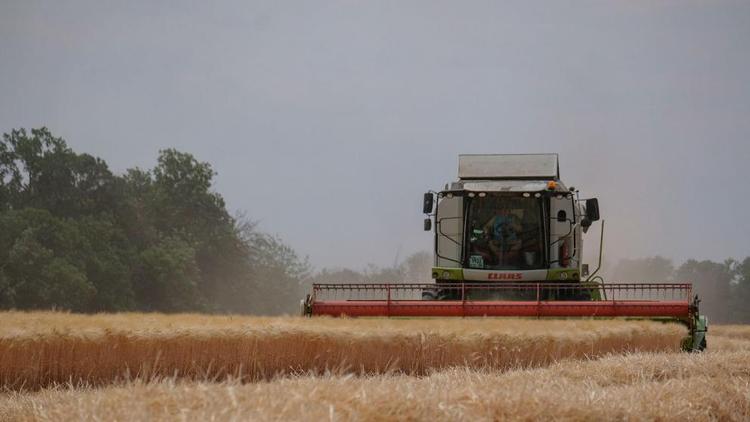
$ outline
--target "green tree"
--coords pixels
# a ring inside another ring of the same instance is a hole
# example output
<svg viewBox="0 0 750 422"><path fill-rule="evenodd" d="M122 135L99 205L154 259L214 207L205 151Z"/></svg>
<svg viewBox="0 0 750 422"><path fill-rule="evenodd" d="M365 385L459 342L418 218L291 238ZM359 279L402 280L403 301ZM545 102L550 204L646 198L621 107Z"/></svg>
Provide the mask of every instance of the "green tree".
<svg viewBox="0 0 750 422"><path fill-rule="evenodd" d="M238 231L244 244L248 247L249 264L253 270L253 278L258 281L252 284L252 292L249 298L249 304L256 313L268 315L288 313L293 314L298 312L299 301L307 291L304 281L310 274L311 268L307 258L300 258L295 251L278 237L257 231L255 224L241 218L238 227Z"/></svg>
<svg viewBox="0 0 750 422"><path fill-rule="evenodd" d="M733 260L727 260L722 263L713 262L709 260L698 261L691 259L684 263L675 271L674 276L675 281L693 283L694 292L698 294L701 300L701 312L709 316L713 321L723 323L729 322L733 319L732 310L729 305L731 301L731 285L735 272L734 268L735 264Z"/></svg>
<svg viewBox="0 0 750 422"><path fill-rule="evenodd" d="M121 310L243 312L279 313L289 311L298 298L300 281L306 274L308 264L278 238L256 231L254 225L231 217L221 196L213 190L214 169L190 154L171 149L160 151L156 165L152 170L131 169L120 175L112 174L103 160L87 154L79 154L45 128L28 130L20 129L4 134L0 143L0 307L30 309L55 307L81 311L117 311Z"/></svg>
<svg viewBox="0 0 750 422"><path fill-rule="evenodd" d="M750 324L750 257L746 257L743 261L736 266L736 282L733 286L731 306L733 311L732 317L732 322Z"/></svg>
<svg viewBox="0 0 750 422"><path fill-rule="evenodd" d="M183 231L187 228L189 234L199 238L225 235L232 232L233 222L226 210L223 198L211 190L212 183L215 173L209 164L197 160L191 154L179 152L173 149L161 150L157 165L153 171L153 195L154 205L158 211L156 223L159 230L169 234L174 230Z"/></svg>
<svg viewBox="0 0 750 422"><path fill-rule="evenodd" d="M195 248L189 243L177 237L166 237L159 242L142 251L139 255L134 284L135 293L141 310L150 311L164 311L171 312L197 310L205 310L205 304L199 294L198 287L200 276L200 271L195 261Z"/></svg>
<svg viewBox="0 0 750 422"><path fill-rule="evenodd" d="M96 287L96 293L87 310L96 312L103 311L124 311L134 309L136 304L132 281L132 268L137 254L136 250L115 220L108 218L102 218L84 217L77 222L79 231L85 240L84 249L85 253L84 260L88 280Z"/></svg>
<svg viewBox="0 0 750 422"><path fill-rule="evenodd" d="M85 260L86 248L85 241L74 222L62 220L53 216L45 210L25 209L24 210L7 212L0 215L0 266L3 270L4 285L0 302L8 306L23 309L56 308L85 311L96 294L96 288L87 277Z"/></svg>
<svg viewBox="0 0 750 422"><path fill-rule="evenodd" d="M70 217L96 213L110 209L116 205L116 198L112 197L110 189L113 176L103 161L87 154L76 154L67 145L63 139L53 136L47 128L33 129L29 133L22 129L12 131L3 135L2 147L0 147L0 174L3 178L3 187L0 191L6 208L19 209L26 207L45 209L57 216Z"/></svg>

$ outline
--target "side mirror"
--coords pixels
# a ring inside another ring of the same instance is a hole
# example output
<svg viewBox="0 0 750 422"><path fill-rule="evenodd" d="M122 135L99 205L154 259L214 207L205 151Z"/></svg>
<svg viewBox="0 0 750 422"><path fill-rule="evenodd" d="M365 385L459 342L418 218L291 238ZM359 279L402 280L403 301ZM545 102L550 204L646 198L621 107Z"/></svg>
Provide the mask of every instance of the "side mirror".
<svg viewBox="0 0 750 422"><path fill-rule="evenodd" d="M592 224L592 221L587 217L583 217L580 223L581 226L584 233L586 233Z"/></svg>
<svg viewBox="0 0 750 422"><path fill-rule="evenodd" d="M434 204L434 196L432 193L428 192L424 194L423 199L423 213L426 214L431 214L433 210Z"/></svg>
<svg viewBox="0 0 750 422"><path fill-rule="evenodd" d="M597 198L586 199L586 216L591 222L598 221L600 217L598 202Z"/></svg>
<svg viewBox="0 0 750 422"><path fill-rule="evenodd" d="M430 231L432 228L432 222L431 218L426 218L424 221L424 231Z"/></svg>

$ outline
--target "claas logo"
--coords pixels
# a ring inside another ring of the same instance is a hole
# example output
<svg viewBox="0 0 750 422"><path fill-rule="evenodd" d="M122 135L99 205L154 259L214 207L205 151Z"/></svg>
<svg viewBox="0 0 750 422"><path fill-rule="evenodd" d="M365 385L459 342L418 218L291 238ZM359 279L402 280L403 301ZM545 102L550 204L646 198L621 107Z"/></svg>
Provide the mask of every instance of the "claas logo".
<svg viewBox="0 0 750 422"><path fill-rule="evenodd" d="M522 273L489 273L488 276L488 280L521 280L522 278Z"/></svg>

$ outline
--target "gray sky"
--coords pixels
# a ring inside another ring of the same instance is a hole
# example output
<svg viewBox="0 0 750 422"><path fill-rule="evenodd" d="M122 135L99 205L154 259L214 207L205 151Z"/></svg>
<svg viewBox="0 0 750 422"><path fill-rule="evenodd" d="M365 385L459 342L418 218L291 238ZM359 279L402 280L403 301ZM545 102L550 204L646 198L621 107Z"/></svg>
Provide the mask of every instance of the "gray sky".
<svg viewBox="0 0 750 422"><path fill-rule="evenodd" d="M102 156L116 172L134 166L153 167L158 149L175 147L212 163L218 173L216 186L232 210L244 210L266 230L278 234L317 266L389 265L397 255L431 248L431 236L421 231L421 193L456 178L458 153L560 152L562 179L588 196L598 196L607 227L606 252L610 259L660 254L678 260L693 257L717 259L750 256L750 198L750 1L529 1L211 2L45 2L0 0L0 131L45 125L67 140L75 150Z"/></svg>

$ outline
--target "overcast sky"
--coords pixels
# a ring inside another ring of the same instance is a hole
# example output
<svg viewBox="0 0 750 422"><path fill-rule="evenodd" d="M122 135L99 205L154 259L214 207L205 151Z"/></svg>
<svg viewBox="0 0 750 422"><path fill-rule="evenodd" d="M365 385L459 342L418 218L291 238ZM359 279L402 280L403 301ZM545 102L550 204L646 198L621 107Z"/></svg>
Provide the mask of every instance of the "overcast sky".
<svg viewBox="0 0 750 422"><path fill-rule="evenodd" d="M18 1L0 0L0 129L47 126L77 151L102 156L117 173L134 166L153 167L159 148L176 147L212 164L217 172L216 186L232 211L244 210L268 232L277 233L318 267L388 265L411 252L431 249L432 236L421 231L421 194L456 178L458 153L559 152L563 182L578 187L584 196L598 196L607 227L605 254L611 259L661 254L679 261L691 257L716 259L750 256L750 1L516 1L409 1L189 2Z"/></svg>

